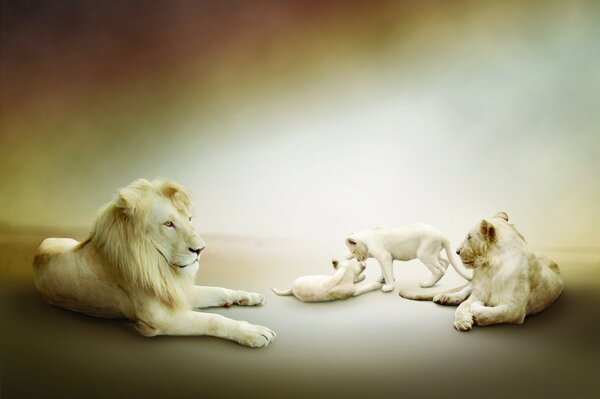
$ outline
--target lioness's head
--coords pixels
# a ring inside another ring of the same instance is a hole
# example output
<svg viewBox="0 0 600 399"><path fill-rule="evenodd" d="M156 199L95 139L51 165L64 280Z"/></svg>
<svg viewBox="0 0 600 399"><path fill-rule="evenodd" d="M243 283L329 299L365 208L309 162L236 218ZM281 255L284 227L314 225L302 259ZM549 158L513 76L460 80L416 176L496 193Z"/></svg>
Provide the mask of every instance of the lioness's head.
<svg viewBox="0 0 600 399"><path fill-rule="evenodd" d="M498 212L492 219L488 220L484 219L470 230L463 242L459 246L456 251L465 267L476 268L480 260L485 259L490 249L498 246L507 245L509 241L525 243L523 236L515 229L513 225L508 223L509 218L506 212Z"/></svg>
<svg viewBox="0 0 600 399"><path fill-rule="evenodd" d="M366 245L361 241L353 237L350 237L345 240L346 245L353 256L359 261L363 261L367 258L368 254L368 249Z"/></svg>
<svg viewBox="0 0 600 399"><path fill-rule="evenodd" d="M335 270L343 270L343 274L351 274L353 282L359 282L364 278L360 275L365 271L366 265L365 261L359 261L354 258L344 261L332 260L332 264Z"/></svg>
<svg viewBox="0 0 600 399"><path fill-rule="evenodd" d="M190 196L183 187L172 181L160 179L150 182L144 179L140 179L121 189L113 204L118 211L123 222L133 229L139 237L131 237L129 244L135 246L141 239L150 244L149 252L154 251L176 270L181 270L198 262L200 253L206 246L205 242L195 230L192 224L192 213Z"/></svg>

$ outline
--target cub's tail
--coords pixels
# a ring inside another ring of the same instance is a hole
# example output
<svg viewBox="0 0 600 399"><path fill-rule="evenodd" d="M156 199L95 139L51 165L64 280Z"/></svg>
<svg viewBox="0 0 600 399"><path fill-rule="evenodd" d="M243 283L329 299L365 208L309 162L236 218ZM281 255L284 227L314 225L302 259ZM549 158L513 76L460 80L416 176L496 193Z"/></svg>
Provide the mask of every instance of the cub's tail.
<svg viewBox="0 0 600 399"><path fill-rule="evenodd" d="M401 290L398 295L404 298L412 300L427 301L432 301L435 296L439 294L444 294L453 293L462 289L467 286L465 285L457 287L445 291L429 293L415 293L407 291Z"/></svg>
<svg viewBox="0 0 600 399"><path fill-rule="evenodd" d="M276 294L282 296L292 295L292 290L291 288L287 290L283 291L273 288L272 287L272 291Z"/></svg>
<svg viewBox="0 0 600 399"><path fill-rule="evenodd" d="M447 257L450 263L459 275L469 281L472 279L472 275L471 277L468 272L464 267L460 266L457 264L453 255L452 249L448 240L445 240L443 244L446 252Z"/></svg>

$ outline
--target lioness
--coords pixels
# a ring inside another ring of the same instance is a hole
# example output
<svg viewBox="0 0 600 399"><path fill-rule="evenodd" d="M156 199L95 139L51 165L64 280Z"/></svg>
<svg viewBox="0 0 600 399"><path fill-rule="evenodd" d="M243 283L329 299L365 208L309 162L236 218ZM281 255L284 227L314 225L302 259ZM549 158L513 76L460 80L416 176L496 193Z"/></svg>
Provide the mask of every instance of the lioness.
<svg viewBox="0 0 600 399"><path fill-rule="evenodd" d="M401 291L400 295L409 299L430 300L442 305L459 305L455 313L454 327L461 331L470 330L474 324L481 326L503 323L522 324L527 315L541 312L552 304L561 295L563 288L563 281L557 264L546 257L530 251L524 238L508 221L508 215L504 212L499 212L489 221L484 219L472 229L457 250L464 265L473 269L473 277L470 283L453 292L425 295L417 295Z"/></svg>
<svg viewBox="0 0 600 399"><path fill-rule="evenodd" d="M121 189L115 199L103 208L88 239L82 242L64 238L50 238L43 241L34 260L34 279L36 288L49 303L71 310L99 317L117 318L124 317L131 320L136 330L144 336L167 335L208 335L228 339L250 347L264 347L273 341L275 333L268 328L230 319L217 314L200 313L191 309L232 305L262 305L265 299L259 294L216 287L204 287L194 285L200 255L206 244L193 228L190 196L182 186L167 180L148 181L140 179Z"/></svg>
<svg viewBox="0 0 600 399"><path fill-rule="evenodd" d="M346 240L346 245L351 253L347 257L355 257L361 261L371 257L377 259L382 271L381 283L385 283L381 289L385 292L391 292L394 288L393 260L407 261L417 258L433 273L429 278L420 282L420 287L430 287L434 285L444 276L449 263L463 278L470 280L471 276L455 262L449 242L440 231L432 226L424 224L413 224L399 228L387 228L379 227L350 235ZM443 258L440 253L444 249L448 259Z"/></svg>
<svg viewBox="0 0 600 399"><path fill-rule="evenodd" d="M382 283L376 282L364 284L360 286L355 284L365 279L364 271L366 266L364 262L353 259L340 262L336 260L331 261L336 272L332 276L326 275L316 275L300 277L294 281L293 286L289 290L283 291L272 288L273 292L279 295L293 295L298 299L304 302L317 302L330 301L340 299L346 299L353 296L357 296L380 288Z"/></svg>

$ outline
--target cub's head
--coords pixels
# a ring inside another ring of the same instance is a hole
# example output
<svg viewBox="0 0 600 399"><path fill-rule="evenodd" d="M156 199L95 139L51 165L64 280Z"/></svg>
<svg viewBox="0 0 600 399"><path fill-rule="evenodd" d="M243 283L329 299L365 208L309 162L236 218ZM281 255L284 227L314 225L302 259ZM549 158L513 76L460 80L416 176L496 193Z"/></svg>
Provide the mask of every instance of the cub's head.
<svg viewBox="0 0 600 399"><path fill-rule="evenodd" d="M363 261L367 258L368 254L368 249L366 245L361 241L353 237L350 237L345 240L346 245L353 256L359 261Z"/></svg>
<svg viewBox="0 0 600 399"><path fill-rule="evenodd" d="M343 270L343 274L350 274L353 278L352 277L353 282L358 282L363 280L364 278L362 274L366 269L366 265L364 261L359 261L354 258L344 261L332 260L332 264L335 270Z"/></svg>
<svg viewBox="0 0 600 399"><path fill-rule="evenodd" d="M492 248L501 249L505 249L512 245L521 245L525 243L523 236L515 229L513 225L508 223L509 218L506 212L498 212L492 219L488 220L484 219L470 230L463 242L459 246L456 251L465 267L476 268L482 260L486 259L488 253Z"/></svg>
<svg viewBox="0 0 600 399"><path fill-rule="evenodd" d="M175 270L182 270L197 263L201 252L206 246L205 242L195 230L191 222L192 218L191 200L189 195L183 187L172 181L160 179L150 182L144 179L140 179L121 189L113 204L123 225L127 234L134 234L127 239L129 245L142 247L148 252L147 256L152 257L152 253L163 258Z"/></svg>

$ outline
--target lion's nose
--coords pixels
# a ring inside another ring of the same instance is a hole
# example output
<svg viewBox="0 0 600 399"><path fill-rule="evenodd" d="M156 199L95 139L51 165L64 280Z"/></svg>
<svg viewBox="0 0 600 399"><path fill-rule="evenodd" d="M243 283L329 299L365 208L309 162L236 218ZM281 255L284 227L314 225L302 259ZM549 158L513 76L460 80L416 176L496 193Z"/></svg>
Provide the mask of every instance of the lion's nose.
<svg viewBox="0 0 600 399"><path fill-rule="evenodd" d="M205 247L196 248L196 249L189 247L191 248L188 248L190 252L192 252L196 254L197 255L201 254L200 253Z"/></svg>
<svg viewBox="0 0 600 399"><path fill-rule="evenodd" d="M458 255L460 255L460 251L458 248L456 251L457 256Z"/></svg>

